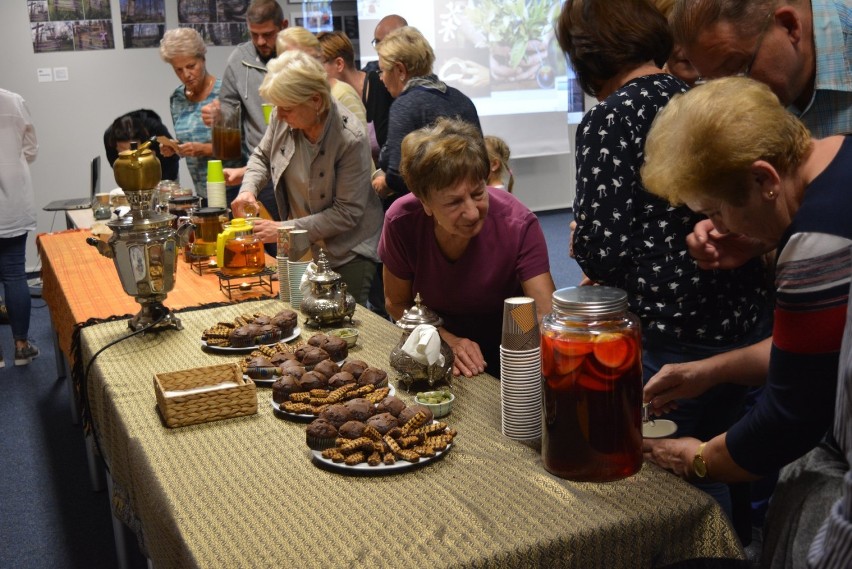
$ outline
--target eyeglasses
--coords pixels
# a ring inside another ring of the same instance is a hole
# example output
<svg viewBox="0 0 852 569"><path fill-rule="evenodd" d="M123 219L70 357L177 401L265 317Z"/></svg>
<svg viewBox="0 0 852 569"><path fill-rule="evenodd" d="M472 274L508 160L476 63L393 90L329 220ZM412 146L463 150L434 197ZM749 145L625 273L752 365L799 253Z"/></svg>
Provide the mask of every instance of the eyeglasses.
<svg viewBox="0 0 852 569"><path fill-rule="evenodd" d="M377 47L377 46L381 41L380 39L376 38L375 38L371 40L371 44L373 48Z"/></svg>
<svg viewBox="0 0 852 569"><path fill-rule="evenodd" d="M760 32L758 35L752 55L744 68L740 72L730 75L736 77L750 77L751 75L752 69L758 55L764 39L770 27L771 22L774 20L774 10L767 15L767 16ZM706 83L709 79L705 77L699 76L695 82L696 85Z"/></svg>

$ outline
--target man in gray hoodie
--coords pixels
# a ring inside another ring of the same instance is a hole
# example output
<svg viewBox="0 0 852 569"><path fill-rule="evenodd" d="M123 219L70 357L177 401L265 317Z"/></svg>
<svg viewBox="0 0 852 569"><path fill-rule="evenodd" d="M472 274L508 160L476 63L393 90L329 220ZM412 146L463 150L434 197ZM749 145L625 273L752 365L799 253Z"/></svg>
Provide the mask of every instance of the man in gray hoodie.
<svg viewBox="0 0 852 569"><path fill-rule="evenodd" d="M245 13L251 41L239 44L229 56L223 76L218 100L203 107L202 116L206 125L212 126L214 114L221 101L241 107L242 136L244 155L248 157L261 140L266 130L262 101L258 90L267 72L266 63L275 56L275 45L278 32L289 26L282 9L276 0L253 0ZM246 168L225 168L225 183L229 188L228 203L235 198ZM277 221L278 212L271 186L263 189L258 198Z"/></svg>

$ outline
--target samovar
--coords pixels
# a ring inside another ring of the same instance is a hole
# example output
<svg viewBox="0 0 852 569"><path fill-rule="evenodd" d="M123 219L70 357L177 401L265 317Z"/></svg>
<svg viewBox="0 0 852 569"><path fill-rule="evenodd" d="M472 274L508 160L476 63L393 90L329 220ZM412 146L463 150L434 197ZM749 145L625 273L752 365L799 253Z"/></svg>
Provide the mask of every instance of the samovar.
<svg viewBox="0 0 852 569"><path fill-rule="evenodd" d="M320 326L338 323L348 317L351 323L354 314L356 303L353 296L346 291L346 283L342 281L341 275L330 268L324 252L321 248L318 255L316 272L309 277L311 291L302 299L300 309L308 323L313 323Z"/></svg>
<svg viewBox="0 0 852 569"><path fill-rule="evenodd" d="M148 148L150 140L135 148L121 152L114 164L115 179L126 195L131 209L127 215L106 223L113 233L107 243L91 236L86 242L97 248L102 255L113 260L124 291L135 298L142 308L129 322L130 329L136 330L150 326L152 330L167 328L183 329L180 321L162 303L175 284L178 255L192 226L189 222L176 229L172 225L175 215L155 210L152 203L161 174L161 166L155 154Z"/></svg>
<svg viewBox="0 0 852 569"><path fill-rule="evenodd" d="M438 314L423 304L419 292L415 297L415 304L404 312L402 316L395 324L403 330L400 340L397 345L392 351L389 358L390 365L400 374L399 381L408 391L416 381L427 381L430 387L443 381L451 385L454 355L450 346L442 338L440 344L440 352L443 357L443 366L437 363L429 365L418 362L402 349L414 329L423 324L431 325L436 329L443 325L443 321Z"/></svg>

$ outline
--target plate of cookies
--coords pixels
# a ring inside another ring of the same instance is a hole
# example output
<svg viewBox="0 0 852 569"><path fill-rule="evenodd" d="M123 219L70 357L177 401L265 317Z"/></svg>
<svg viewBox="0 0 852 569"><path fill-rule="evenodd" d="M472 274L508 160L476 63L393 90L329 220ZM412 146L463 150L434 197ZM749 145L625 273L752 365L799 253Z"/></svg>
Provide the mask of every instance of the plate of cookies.
<svg viewBox="0 0 852 569"><path fill-rule="evenodd" d="M243 353L250 352L261 346L266 346L281 342L287 342L299 337L302 331L297 325L297 316L294 311L285 309L273 316L269 316L262 314L250 314L239 316L232 322L219 322L202 333L201 343L203 348L211 351L225 353Z"/></svg>
<svg viewBox="0 0 852 569"><path fill-rule="evenodd" d="M446 423L432 419L428 410L419 405L406 407L396 416L388 410L378 413L364 421L350 420L336 427L334 422L320 417L306 427L306 440L311 450L313 462L320 466L351 472L364 472L385 473L404 470L438 459L451 449L457 433Z"/></svg>
<svg viewBox="0 0 852 569"><path fill-rule="evenodd" d="M289 394L286 400L281 400L280 392L275 391L277 386L273 383L273 396L270 402L275 414L282 418L300 421L312 421L321 416L331 415L338 417L356 417L367 419L373 415L377 407L390 397L395 398L395 389L391 384L380 387L370 384L360 385L351 382L333 389L316 387L307 391L297 391ZM314 372L306 372L304 376L307 382L314 382L316 378L311 376ZM290 383L286 381L280 383Z"/></svg>
<svg viewBox="0 0 852 569"><path fill-rule="evenodd" d="M328 378L338 373L347 362L348 349L345 344L332 343L326 346L327 350L308 343L297 343L293 346L281 341L272 345L258 346L239 362L245 378L252 379L258 386L270 386L286 375L292 375L299 380L305 372L315 371L322 375L322 379L301 390L305 391L318 387L327 387ZM355 360L349 368L358 375L368 367L366 363ZM316 342L316 335L307 342ZM336 386L342 385L342 381ZM348 379L353 381L354 377Z"/></svg>

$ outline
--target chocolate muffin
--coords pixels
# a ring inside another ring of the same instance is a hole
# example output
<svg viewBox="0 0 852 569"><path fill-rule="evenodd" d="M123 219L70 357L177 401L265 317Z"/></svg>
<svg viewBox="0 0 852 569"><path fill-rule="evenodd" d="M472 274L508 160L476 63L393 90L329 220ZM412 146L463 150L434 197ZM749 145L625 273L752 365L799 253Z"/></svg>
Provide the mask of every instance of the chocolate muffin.
<svg viewBox="0 0 852 569"><path fill-rule="evenodd" d="M364 422L357 420L350 420L343 424L338 430L339 436L348 439L355 439L362 436L366 427Z"/></svg>
<svg viewBox="0 0 852 569"><path fill-rule="evenodd" d="M322 389L327 387L327 378L322 374L314 372L307 372L301 376L298 381L302 391L309 391L313 389Z"/></svg>
<svg viewBox="0 0 852 569"><path fill-rule="evenodd" d="M229 338L230 346L238 348L241 347L247 347L254 344L254 338L253 331L247 325L233 329L230 333Z"/></svg>
<svg viewBox="0 0 852 569"><path fill-rule="evenodd" d="M350 360L345 362L341 368L341 370L352 374L356 380L358 379L363 372L365 370L369 367L367 363L361 360Z"/></svg>
<svg viewBox="0 0 852 569"><path fill-rule="evenodd" d="M339 372L340 370L339 366L330 359L326 359L319 362L313 367L313 371L316 372L321 373L326 376L327 379Z"/></svg>
<svg viewBox="0 0 852 569"><path fill-rule="evenodd" d="M322 450L334 446L338 433L337 428L329 422L323 419L316 419L309 424L306 429L306 444L313 450Z"/></svg>
<svg viewBox="0 0 852 569"><path fill-rule="evenodd" d="M434 419L432 411L426 406L418 404L414 404L403 409L399 414L398 419L401 426L406 424L411 418L415 416L418 411L423 411L426 416L426 420L425 424L430 424Z"/></svg>
<svg viewBox="0 0 852 569"><path fill-rule="evenodd" d="M341 371L331 376L328 381L328 385L330 389L336 389L344 385L353 384L355 383L355 379L352 374L347 372Z"/></svg>
<svg viewBox="0 0 852 569"><path fill-rule="evenodd" d="M323 347L328 338L328 336L319 332L318 334L315 334L308 339L307 344L316 347Z"/></svg>
<svg viewBox="0 0 852 569"><path fill-rule="evenodd" d="M344 339L334 336L328 336L326 342L322 347L329 355L329 356L332 361L339 362L345 360L348 356L348 345Z"/></svg>
<svg viewBox="0 0 852 569"><path fill-rule="evenodd" d="M293 361L300 365L294 353L288 352L276 352L270 359L272 364L281 367L286 361Z"/></svg>
<svg viewBox="0 0 852 569"><path fill-rule="evenodd" d="M384 370L377 368L369 367L363 371L357 380L358 386L373 385L376 387L382 387L388 384L387 374Z"/></svg>
<svg viewBox="0 0 852 569"><path fill-rule="evenodd" d="M306 371L305 367L301 365L301 363L296 360L289 360L282 363L279 367L284 374L291 374L299 378L303 376Z"/></svg>
<svg viewBox="0 0 852 569"><path fill-rule="evenodd" d="M281 332L279 328L270 324L263 325L259 325L258 332L254 339L257 344L270 344L279 341L281 338Z"/></svg>
<svg viewBox="0 0 852 569"><path fill-rule="evenodd" d="M320 413L319 418L325 419L333 425L338 428L348 421L350 420L350 411L344 404L333 404L326 408Z"/></svg>
<svg viewBox="0 0 852 569"><path fill-rule="evenodd" d="M269 316L261 315L253 319L251 323L260 326L271 324L271 320Z"/></svg>
<svg viewBox="0 0 852 569"><path fill-rule="evenodd" d="M406 405L402 400L394 396L388 396L376 405L376 413L389 413L397 418Z"/></svg>
<svg viewBox="0 0 852 569"><path fill-rule="evenodd" d="M380 434L384 435L391 429L399 426L398 419L389 413L381 413L371 417L366 421L367 425L374 427Z"/></svg>
<svg viewBox="0 0 852 569"><path fill-rule="evenodd" d="M302 391L300 386L296 377L288 374L289 375L284 375L273 383L272 388L272 393L273 401L279 404L289 401L290 394Z"/></svg>
<svg viewBox="0 0 852 569"><path fill-rule="evenodd" d="M303 365L308 366L313 366L321 361L329 358L328 353L323 349L312 346L303 346L296 350L295 354L298 360L302 362Z"/></svg>
<svg viewBox="0 0 852 569"><path fill-rule="evenodd" d="M343 404L350 410L350 416L352 420L365 421L374 415L376 411L375 407L369 400L362 398L356 398L347 401Z"/></svg>
<svg viewBox="0 0 852 569"><path fill-rule="evenodd" d="M246 363L245 372L246 375L253 379L270 379L275 376L280 376L281 372L280 368L272 363L270 359L264 356L254 356L247 359Z"/></svg>
<svg viewBox="0 0 852 569"><path fill-rule="evenodd" d="M273 316L271 323L281 329L282 337L288 337L292 335L297 325L297 315L294 311L285 309Z"/></svg>

